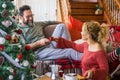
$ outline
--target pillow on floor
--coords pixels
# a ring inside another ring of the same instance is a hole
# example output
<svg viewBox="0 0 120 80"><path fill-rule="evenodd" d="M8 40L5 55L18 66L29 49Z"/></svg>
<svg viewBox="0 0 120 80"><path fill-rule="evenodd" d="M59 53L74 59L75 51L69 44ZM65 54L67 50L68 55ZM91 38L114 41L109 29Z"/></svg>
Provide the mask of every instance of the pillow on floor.
<svg viewBox="0 0 120 80"><path fill-rule="evenodd" d="M81 38L81 33L83 21L82 23L80 20L76 19L70 15L68 20L67 27L70 33L72 41L73 41L77 40Z"/></svg>

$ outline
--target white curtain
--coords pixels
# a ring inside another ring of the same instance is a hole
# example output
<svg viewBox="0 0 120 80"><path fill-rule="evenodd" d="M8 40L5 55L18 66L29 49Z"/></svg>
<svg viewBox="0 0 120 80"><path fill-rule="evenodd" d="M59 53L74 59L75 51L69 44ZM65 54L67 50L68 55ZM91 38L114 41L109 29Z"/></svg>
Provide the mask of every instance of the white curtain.
<svg viewBox="0 0 120 80"><path fill-rule="evenodd" d="M18 8L23 5L27 5L31 6L31 8L33 12L34 16L34 20L35 22L44 21L55 21L56 19L56 0L15 0L15 4L17 8Z"/></svg>

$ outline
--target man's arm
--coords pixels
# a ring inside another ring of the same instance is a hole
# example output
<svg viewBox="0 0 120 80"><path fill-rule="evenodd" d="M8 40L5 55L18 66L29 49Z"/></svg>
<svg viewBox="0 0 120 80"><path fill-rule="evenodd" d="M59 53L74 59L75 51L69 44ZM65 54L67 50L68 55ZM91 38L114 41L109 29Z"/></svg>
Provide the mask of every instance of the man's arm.
<svg viewBox="0 0 120 80"><path fill-rule="evenodd" d="M28 46L29 44L32 50L33 48L33 50L40 47L41 46L48 45L50 42L50 40L46 38L39 40L35 42L28 44Z"/></svg>

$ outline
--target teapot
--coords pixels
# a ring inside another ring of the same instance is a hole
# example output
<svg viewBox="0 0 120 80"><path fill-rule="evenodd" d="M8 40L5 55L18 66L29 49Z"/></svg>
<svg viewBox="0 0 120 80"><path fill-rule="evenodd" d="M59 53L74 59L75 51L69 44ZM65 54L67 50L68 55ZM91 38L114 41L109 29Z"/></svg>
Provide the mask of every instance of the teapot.
<svg viewBox="0 0 120 80"><path fill-rule="evenodd" d="M54 80L59 80L59 71L61 67L60 65L52 64L51 66L50 64L51 72L51 79Z"/></svg>

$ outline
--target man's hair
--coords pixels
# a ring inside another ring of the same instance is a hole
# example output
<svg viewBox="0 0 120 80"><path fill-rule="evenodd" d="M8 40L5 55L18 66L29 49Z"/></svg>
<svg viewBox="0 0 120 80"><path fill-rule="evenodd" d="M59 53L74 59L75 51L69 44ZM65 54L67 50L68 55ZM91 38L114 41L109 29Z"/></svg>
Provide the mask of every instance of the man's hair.
<svg viewBox="0 0 120 80"><path fill-rule="evenodd" d="M31 10L30 6L26 5L23 5L23 6L19 8L19 15L22 16L23 16L24 11L27 10Z"/></svg>

